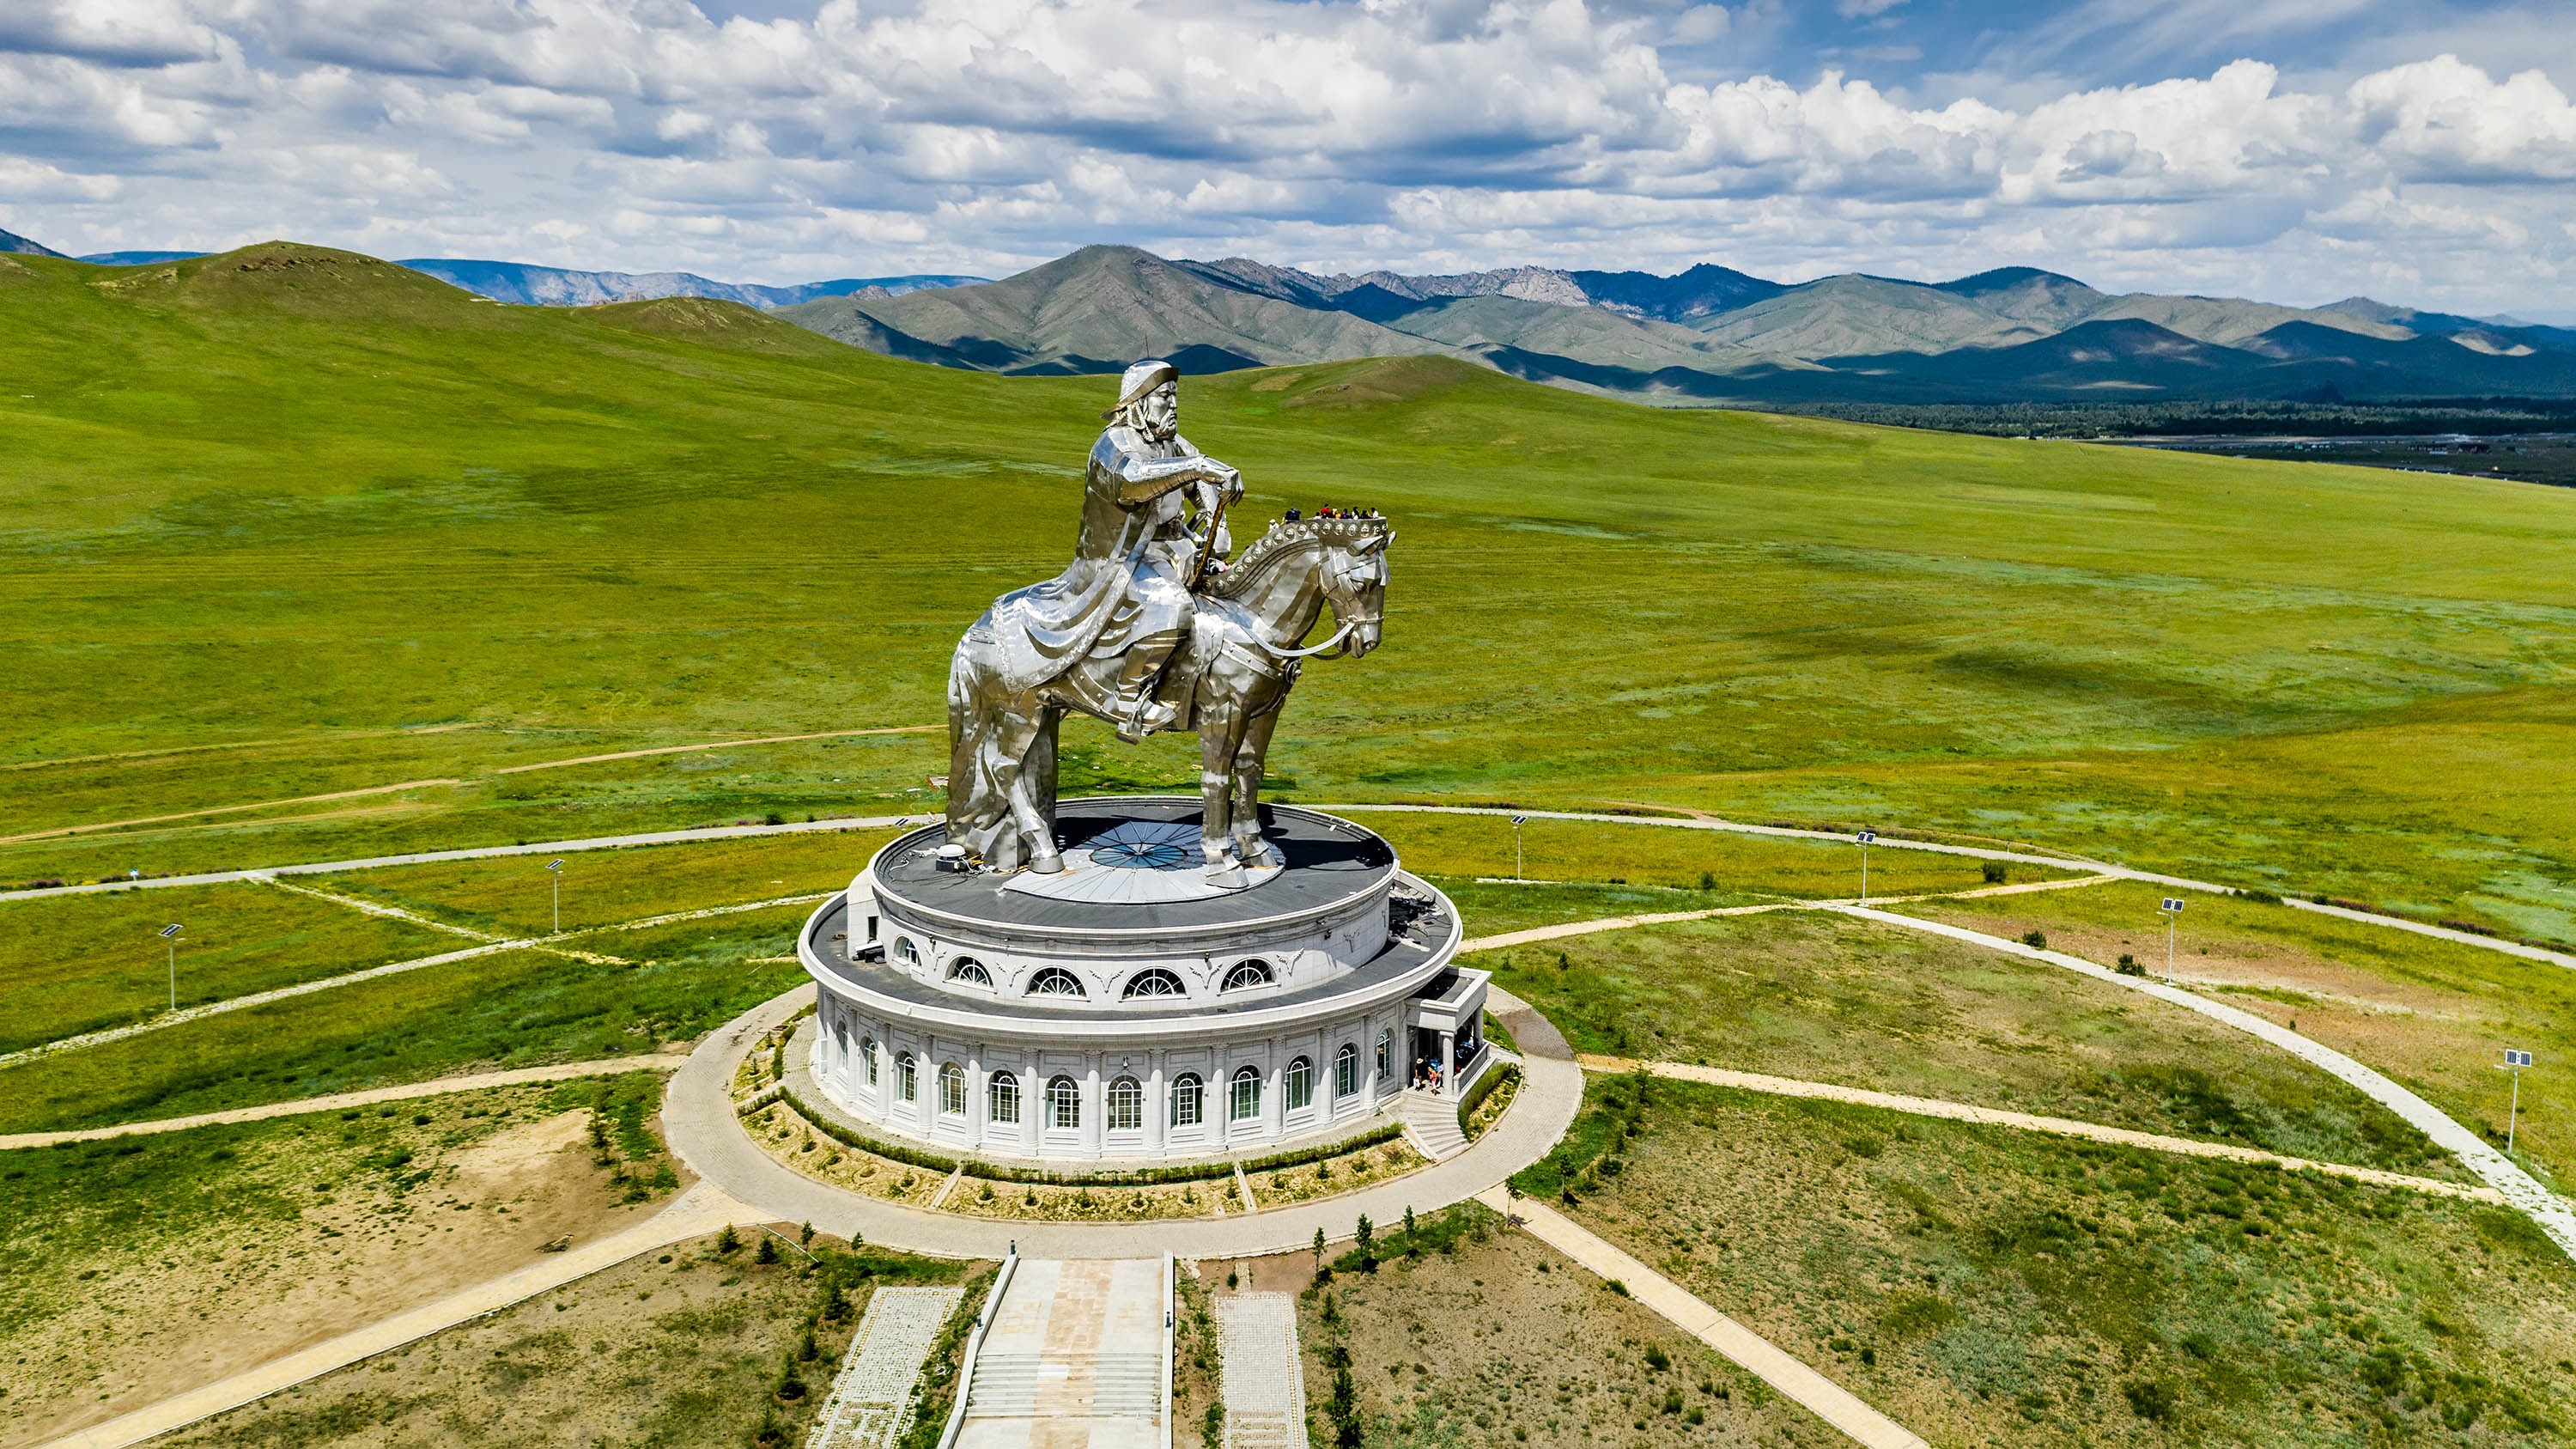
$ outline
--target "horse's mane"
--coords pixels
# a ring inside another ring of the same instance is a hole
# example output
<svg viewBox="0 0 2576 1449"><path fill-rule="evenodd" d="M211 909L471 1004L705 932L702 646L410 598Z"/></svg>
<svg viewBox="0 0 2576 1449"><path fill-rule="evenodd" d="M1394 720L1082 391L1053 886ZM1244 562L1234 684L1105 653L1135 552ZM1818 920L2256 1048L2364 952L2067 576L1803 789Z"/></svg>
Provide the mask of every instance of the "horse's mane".
<svg viewBox="0 0 2576 1449"><path fill-rule="evenodd" d="M1209 586L1208 592L1217 597L1240 598L1264 575L1287 558L1326 541L1353 543L1388 532L1388 522L1383 518L1334 518L1304 518L1293 522L1276 521L1256 540Z"/></svg>

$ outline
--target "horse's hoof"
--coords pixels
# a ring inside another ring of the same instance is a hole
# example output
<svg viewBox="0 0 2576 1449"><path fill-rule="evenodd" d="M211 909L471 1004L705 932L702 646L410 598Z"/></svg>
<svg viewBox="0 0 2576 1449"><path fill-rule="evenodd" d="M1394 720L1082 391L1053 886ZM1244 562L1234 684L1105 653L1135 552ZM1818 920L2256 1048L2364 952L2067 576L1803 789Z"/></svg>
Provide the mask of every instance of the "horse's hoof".
<svg viewBox="0 0 2576 1449"><path fill-rule="evenodd" d="M1248 881L1241 867L1235 863L1229 862L1220 866L1211 866L1206 873L1206 880L1212 885L1223 887L1239 887L1247 885Z"/></svg>
<svg viewBox="0 0 2576 1449"><path fill-rule="evenodd" d="M1283 865L1283 860L1279 853L1265 841L1255 840L1241 841L1240 858L1245 868L1264 869Z"/></svg>
<svg viewBox="0 0 2576 1449"><path fill-rule="evenodd" d="M1034 856L1028 868L1035 874L1052 874L1061 873L1065 867L1061 855L1053 850L1045 850Z"/></svg>

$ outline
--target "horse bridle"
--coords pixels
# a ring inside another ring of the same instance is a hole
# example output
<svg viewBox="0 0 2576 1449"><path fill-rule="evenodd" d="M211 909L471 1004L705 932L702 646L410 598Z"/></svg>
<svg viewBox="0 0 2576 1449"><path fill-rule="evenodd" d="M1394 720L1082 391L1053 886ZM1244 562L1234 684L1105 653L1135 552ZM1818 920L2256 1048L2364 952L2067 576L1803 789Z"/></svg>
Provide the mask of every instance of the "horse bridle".
<svg viewBox="0 0 2576 1449"><path fill-rule="evenodd" d="M1355 629L1362 625L1376 625L1383 619L1381 613L1343 618L1335 633L1321 644L1303 648L1285 648L1272 645L1255 637L1256 641L1265 652L1280 660L1298 659L1317 656L1346 646L1346 642ZM1335 567L1335 582L1348 583L1348 570L1344 567ZM1332 591L1327 588L1327 598L1332 598Z"/></svg>

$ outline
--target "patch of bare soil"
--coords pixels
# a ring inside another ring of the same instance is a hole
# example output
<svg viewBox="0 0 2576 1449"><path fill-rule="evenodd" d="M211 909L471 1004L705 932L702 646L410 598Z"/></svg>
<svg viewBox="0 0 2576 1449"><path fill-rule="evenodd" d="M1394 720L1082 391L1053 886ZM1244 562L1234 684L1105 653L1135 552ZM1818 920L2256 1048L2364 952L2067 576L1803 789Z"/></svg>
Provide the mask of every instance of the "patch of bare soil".
<svg viewBox="0 0 2576 1449"><path fill-rule="evenodd" d="M1676 1327L1530 1237L1490 1220L1485 1232L1459 1235L1447 1248L1390 1257L1373 1273L1342 1273L1316 1288L1313 1258L1305 1254L1200 1266L1212 1289L1222 1292L1230 1272L1244 1290L1298 1292L1306 1396L1317 1445L1335 1443L1334 1396L1337 1375L1347 1366L1353 1413L1368 1449L1439 1445L1646 1446L1818 1443L1813 1419Z"/></svg>
<svg viewBox="0 0 2576 1449"><path fill-rule="evenodd" d="M540 1087L419 1100L359 1112L179 1133L103 1161L124 1175L47 1215L29 1259L13 1262L10 1295L18 1300L0 1321L0 1446L32 1444L122 1414L508 1272L560 1245L603 1237L658 1209L658 1201L620 1202L628 1191L590 1139L587 1110L559 1110ZM77 1169L56 1187L80 1194Z"/></svg>
<svg viewBox="0 0 2576 1449"><path fill-rule="evenodd" d="M866 1306L868 1276L858 1272L834 1316L827 1284L852 1273L818 1274L791 1250L762 1265L748 1245L723 1254L711 1236L638 1259L206 1422L166 1442L174 1449L426 1449L464 1444L646 1448L751 1445L766 1420L775 1421L784 1442L802 1442ZM804 1333L813 1328L812 1358L804 1358ZM788 1365L796 1366L796 1387L782 1384Z"/></svg>

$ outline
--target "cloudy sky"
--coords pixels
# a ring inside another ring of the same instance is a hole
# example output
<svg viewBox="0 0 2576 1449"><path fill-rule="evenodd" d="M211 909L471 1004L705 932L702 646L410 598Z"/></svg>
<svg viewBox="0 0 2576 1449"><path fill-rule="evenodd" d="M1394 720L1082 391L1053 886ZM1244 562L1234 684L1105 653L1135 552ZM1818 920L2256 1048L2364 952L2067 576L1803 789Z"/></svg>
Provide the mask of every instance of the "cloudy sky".
<svg viewBox="0 0 2576 1449"><path fill-rule="evenodd" d="M2049 266L2106 286L2321 302L2358 292L2412 304L2561 321L2576 314L2576 28L2564 7L2385 0L1814 0L1330 0L322 0L0 0L0 225L66 251L225 247L278 235L394 256L468 256L775 282L919 271L1007 272L1092 241L1339 269L1451 270L1517 263L1669 270L1708 260L1787 281L1850 270L1939 278L2010 263Z"/></svg>

